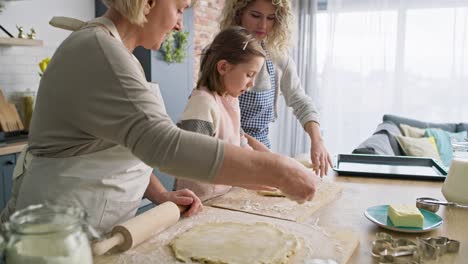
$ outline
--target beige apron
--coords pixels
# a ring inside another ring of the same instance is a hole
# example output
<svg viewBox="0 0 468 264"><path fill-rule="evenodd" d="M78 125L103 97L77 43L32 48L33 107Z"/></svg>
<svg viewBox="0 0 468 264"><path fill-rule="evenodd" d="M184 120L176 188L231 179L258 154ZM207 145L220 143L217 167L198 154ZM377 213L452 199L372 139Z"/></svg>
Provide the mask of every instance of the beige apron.
<svg viewBox="0 0 468 264"><path fill-rule="evenodd" d="M78 206L84 207L88 215L88 222L100 232L107 232L116 224L127 220L135 215L148 184L153 169L145 164L131 153L127 148L119 145L111 148L94 153L64 158L50 158L34 156L24 151L20 157L14 175L19 186L12 200L16 199L13 210L19 210L29 205L47 202L55 204ZM85 27L102 26L108 30L117 39L121 41L115 26L105 18L99 18L85 25Z"/></svg>

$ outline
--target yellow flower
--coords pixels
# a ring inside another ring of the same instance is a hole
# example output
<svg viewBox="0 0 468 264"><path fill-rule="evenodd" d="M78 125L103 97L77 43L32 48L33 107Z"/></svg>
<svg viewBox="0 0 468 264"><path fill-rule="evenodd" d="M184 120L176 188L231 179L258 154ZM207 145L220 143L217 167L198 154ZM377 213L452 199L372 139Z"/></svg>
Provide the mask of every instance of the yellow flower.
<svg viewBox="0 0 468 264"><path fill-rule="evenodd" d="M41 71L41 73L44 73L50 61L50 57L49 59L48 57L44 59L39 63L39 67Z"/></svg>

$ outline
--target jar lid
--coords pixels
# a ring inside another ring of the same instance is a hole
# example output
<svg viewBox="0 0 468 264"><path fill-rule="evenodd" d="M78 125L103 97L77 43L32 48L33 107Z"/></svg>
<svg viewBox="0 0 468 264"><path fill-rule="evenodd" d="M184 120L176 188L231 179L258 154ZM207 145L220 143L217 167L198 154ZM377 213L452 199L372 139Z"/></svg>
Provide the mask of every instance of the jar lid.
<svg viewBox="0 0 468 264"><path fill-rule="evenodd" d="M74 230L77 226L81 226L85 220L85 213L83 209L75 207L45 204L40 204L36 205L32 205L16 212L10 217L7 229L12 232L31 235L41 235Z"/></svg>
<svg viewBox="0 0 468 264"><path fill-rule="evenodd" d="M468 141L454 141L453 143L452 141L452 146L454 150L459 151L463 151L468 152Z"/></svg>

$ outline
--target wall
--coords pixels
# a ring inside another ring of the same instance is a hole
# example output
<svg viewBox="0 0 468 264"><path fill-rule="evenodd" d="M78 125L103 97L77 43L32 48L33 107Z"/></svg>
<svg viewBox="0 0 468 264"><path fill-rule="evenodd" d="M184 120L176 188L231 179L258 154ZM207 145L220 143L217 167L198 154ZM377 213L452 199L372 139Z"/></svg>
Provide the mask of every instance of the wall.
<svg viewBox="0 0 468 264"><path fill-rule="evenodd" d="M25 28L27 34L32 26L37 32L37 39L44 40L44 47L0 46L0 88L10 100L19 91L25 91L26 89L37 90L39 84L40 78L38 74L39 69L38 64L43 58L52 56L58 46L71 32L52 27L48 23L53 16L67 16L77 18L83 20L88 20L94 18L94 0L27 0L22 1L5 2L5 9L0 15L0 24L16 37L17 34L16 24L21 25ZM7 35L0 31L0 37L7 37Z"/></svg>
<svg viewBox="0 0 468 264"><path fill-rule="evenodd" d="M84 20L88 20L93 18L95 14L95 0L43 0L39 1L35 0L23 1L6 2L6 8L0 15L0 24L10 31L13 35L17 36L16 24L24 26L27 32L33 26L36 30L38 39L44 40L44 47L14 47L0 46L0 87L9 98L17 91L23 91L27 89L37 90L40 79L37 73L39 69L37 65L43 58L52 56L57 47L69 34L69 32L51 27L48 22L52 16L68 16ZM194 20L194 42L193 47L194 53L193 74L195 83L198 73L201 50L208 45L218 30L218 21L220 13L224 4L224 0L199 0L196 7L193 12ZM7 36L2 32L0 32L1 37Z"/></svg>
<svg viewBox="0 0 468 264"><path fill-rule="evenodd" d="M189 9L184 14L184 26L183 30L189 32L188 41L187 55L182 63L168 63L163 60L162 54L158 51L151 51L150 57L151 61L151 81L159 84L160 90L165 102L166 110L175 123L181 115L185 107L188 98L194 86L193 76L195 75L194 70L194 44L194 24L193 9Z"/></svg>
<svg viewBox="0 0 468 264"><path fill-rule="evenodd" d="M206 47L211 41L219 30L219 18L221 14L221 11L224 5L225 0L199 0L194 10L194 28L195 32L194 47L195 56L194 65L194 76L195 84L197 79L199 68L200 55L204 47Z"/></svg>

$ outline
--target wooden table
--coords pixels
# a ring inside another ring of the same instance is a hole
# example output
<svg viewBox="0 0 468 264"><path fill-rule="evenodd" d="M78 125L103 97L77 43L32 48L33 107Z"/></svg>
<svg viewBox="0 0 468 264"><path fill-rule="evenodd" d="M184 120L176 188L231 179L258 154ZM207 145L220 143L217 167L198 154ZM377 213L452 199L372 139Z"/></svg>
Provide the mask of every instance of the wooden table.
<svg viewBox="0 0 468 264"><path fill-rule="evenodd" d="M439 199L444 199L441 193L442 182L393 180L370 178L348 177L329 175L329 180L335 181L344 188L335 200L315 212L304 224L313 226L317 224L322 227L352 230L359 238L359 244L348 264L360 264L379 263L371 256L371 243L375 238L376 232L386 232L397 238L409 238L415 240L417 236L428 237L446 236L461 241L460 252L456 255L452 255L456 260L447 264L455 263L457 264L468 263L468 209L448 208L441 207L438 213L445 221L440 228L428 233L416 234L407 234L395 232L381 228L368 220L364 215L365 210L372 206L386 204L414 204L417 197L431 197ZM159 237L151 239L139 246L139 251L148 255L140 256L147 262L142 262L138 254L130 253L124 258L118 255L114 259L110 258L99 260L95 263L161 263L160 250L166 250L161 245L166 243L174 230L179 231L180 227L173 226L171 232L158 234ZM265 217L265 221L281 221L288 225L292 222ZM196 222L198 215L184 220L191 225L190 221ZM233 214L242 214L226 210L226 212ZM205 221L212 221L219 218L214 217ZM442 261L437 264L446 264ZM168 254L172 256L170 250Z"/></svg>
<svg viewBox="0 0 468 264"><path fill-rule="evenodd" d="M348 177L332 175L328 177L341 184L344 188L337 200L317 211L306 223L313 223L318 220L320 225L351 228L360 236L360 244L349 263L363 264L368 263L377 263L371 255L371 243L375 238L376 232L386 232L395 237L402 238L409 238L414 240L417 236L426 237L446 236L461 242L460 252L458 253L457 260L453 263L468 263L468 209L452 208L447 208L442 205L437 213L444 219L443 225L438 229L428 233L416 234L407 234L395 232L381 228L368 220L364 215L366 208L377 205L386 204L414 204L417 197L430 197L445 200L441 192L442 182L419 181L369 178L359 177Z"/></svg>

